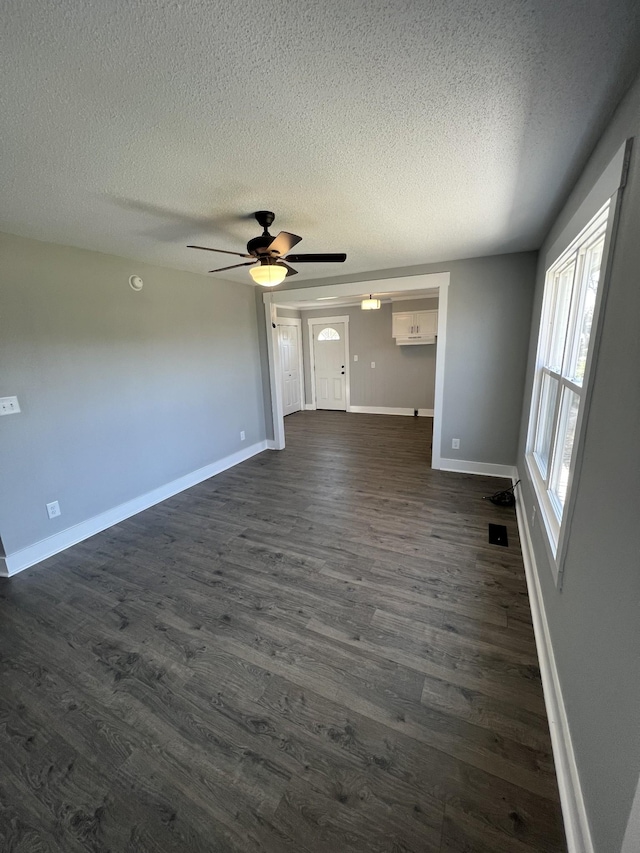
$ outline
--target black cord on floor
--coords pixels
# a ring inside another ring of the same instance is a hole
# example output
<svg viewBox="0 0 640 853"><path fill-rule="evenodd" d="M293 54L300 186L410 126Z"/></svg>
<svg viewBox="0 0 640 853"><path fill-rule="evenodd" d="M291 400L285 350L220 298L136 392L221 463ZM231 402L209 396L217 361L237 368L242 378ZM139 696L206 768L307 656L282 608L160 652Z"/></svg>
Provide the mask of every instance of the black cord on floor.
<svg viewBox="0 0 640 853"><path fill-rule="evenodd" d="M516 487L521 481L520 479L508 489L497 492L490 496L484 496L482 500L490 500L495 505L505 507L511 507L515 505L515 496L514 491Z"/></svg>

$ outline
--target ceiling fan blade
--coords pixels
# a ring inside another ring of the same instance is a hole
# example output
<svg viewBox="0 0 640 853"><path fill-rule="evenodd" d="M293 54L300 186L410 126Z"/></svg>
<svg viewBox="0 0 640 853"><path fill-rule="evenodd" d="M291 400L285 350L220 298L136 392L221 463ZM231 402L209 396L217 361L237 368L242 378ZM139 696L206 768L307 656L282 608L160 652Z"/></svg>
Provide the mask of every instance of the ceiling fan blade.
<svg viewBox="0 0 640 853"><path fill-rule="evenodd" d="M287 268L287 277L297 274L298 274L298 271L294 269L285 262L281 260L277 260L277 265L279 265L283 266Z"/></svg>
<svg viewBox="0 0 640 853"><path fill-rule="evenodd" d="M213 273L228 270L240 267L250 266L256 263L256 260L246 263L237 264L222 268L211 270L208 272Z"/></svg>
<svg viewBox="0 0 640 853"><path fill-rule="evenodd" d="M311 254L289 255L284 260L295 263L304 262L344 262L347 256L346 253L334 253L332 254Z"/></svg>
<svg viewBox="0 0 640 853"><path fill-rule="evenodd" d="M281 231L272 241L269 245L268 249L277 253L282 256L286 254L290 249L302 240L302 238L292 233Z"/></svg>
<svg viewBox="0 0 640 853"><path fill-rule="evenodd" d="M188 245L187 248L197 249L215 252L229 254L241 257L246 258L252 257L252 255L225 250L223 250L206 247L194 245Z"/></svg>

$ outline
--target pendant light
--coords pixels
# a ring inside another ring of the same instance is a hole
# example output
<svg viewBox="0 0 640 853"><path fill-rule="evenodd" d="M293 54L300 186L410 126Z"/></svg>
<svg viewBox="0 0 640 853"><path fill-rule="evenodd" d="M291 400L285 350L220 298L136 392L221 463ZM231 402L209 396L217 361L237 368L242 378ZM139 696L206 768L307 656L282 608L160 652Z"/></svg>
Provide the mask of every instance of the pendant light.
<svg viewBox="0 0 640 853"><path fill-rule="evenodd" d="M375 310L380 309L381 305L381 301L378 299L374 299L370 293L369 298L363 299L361 303L361 310Z"/></svg>

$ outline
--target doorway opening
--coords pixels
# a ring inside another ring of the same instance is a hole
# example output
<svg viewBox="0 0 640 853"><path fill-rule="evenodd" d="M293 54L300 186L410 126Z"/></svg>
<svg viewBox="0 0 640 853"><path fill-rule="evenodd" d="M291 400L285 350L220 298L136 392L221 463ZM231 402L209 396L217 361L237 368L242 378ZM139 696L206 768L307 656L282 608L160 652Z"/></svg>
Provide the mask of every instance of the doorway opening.
<svg viewBox="0 0 640 853"><path fill-rule="evenodd" d="M269 292L264 294L274 438L270 446L274 449L285 449L284 417L291 403L283 380L278 328L284 313L301 323L304 359L301 367L306 393L302 392L302 410L319 409L373 414L412 415L433 419L431 467L441 468L442 401L444 384L449 273L445 272L367 282L358 282ZM383 310L362 311L359 303L374 292ZM417 392L415 380L429 363L429 379ZM363 325L372 336L372 346L364 342ZM339 309L333 313L321 310L329 307Z"/></svg>

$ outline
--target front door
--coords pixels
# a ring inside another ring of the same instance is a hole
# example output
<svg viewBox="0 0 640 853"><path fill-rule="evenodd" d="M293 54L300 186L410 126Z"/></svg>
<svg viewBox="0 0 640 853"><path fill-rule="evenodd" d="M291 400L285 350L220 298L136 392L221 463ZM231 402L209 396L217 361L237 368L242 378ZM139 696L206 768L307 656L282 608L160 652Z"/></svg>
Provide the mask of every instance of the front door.
<svg viewBox="0 0 640 853"><path fill-rule="evenodd" d="M301 394L299 364L299 344L298 327L294 325L278 325L278 332L280 355L282 389L283 401L283 412L285 416L301 410Z"/></svg>
<svg viewBox="0 0 640 853"><path fill-rule="evenodd" d="M326 409L346 411L346 398L345 323L335 323L330 326L324 324L312 325L313 337L315 370L316 404L317 409Z"/></svg>

